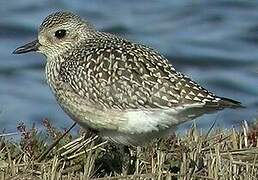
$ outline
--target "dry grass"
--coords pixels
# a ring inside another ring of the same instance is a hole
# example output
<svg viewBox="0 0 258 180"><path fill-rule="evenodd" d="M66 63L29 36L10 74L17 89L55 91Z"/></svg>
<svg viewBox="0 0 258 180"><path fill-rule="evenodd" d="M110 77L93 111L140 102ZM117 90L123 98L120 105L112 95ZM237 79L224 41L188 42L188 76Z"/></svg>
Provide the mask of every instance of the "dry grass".
<svg viewBox="0 0 258 180"><path fill-rule="evenodd" d="M97 180L106 179L208 179L258 179L258 149L257 140L258 126L254 125L250 130L245 122L240 131L230 130L218 130L203 134L197 131L194 126L188 131L186 136L182 137L178 137L174 135L167 139L159 140L140 148L128 148L112 144L94 135L82 134L76 138L69 134L53 128L49 122L45 119L44 123L47 133L45 136L37 132L36 128L28 129L22 124L18 126L21 136L20 142L16 143L6 139L4 135L0 136L0 180L5 179L35 179L54 180L93 179Z"/></svg>

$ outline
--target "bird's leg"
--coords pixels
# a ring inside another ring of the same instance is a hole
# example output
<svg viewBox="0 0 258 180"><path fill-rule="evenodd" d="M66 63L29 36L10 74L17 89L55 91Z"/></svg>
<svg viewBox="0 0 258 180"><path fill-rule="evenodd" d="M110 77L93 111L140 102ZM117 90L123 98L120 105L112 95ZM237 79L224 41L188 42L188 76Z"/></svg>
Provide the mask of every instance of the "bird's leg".
<svg viewBox="0 0 258 180"><path fill-rule="evenodd" d="M141 149L138 145L135 149L135 147L124 146L124 162L128 161L126 162L128 163L125 163L127 167L123 168L125 169L127 174L130 174L139 173L139 160L138 156L141 150ZM126 155L127 153L127 157ZM125 159L126 158L128 159Z"/></svg>
<svg viewBox="0 0 258 180"><path fill-rule="evenodd" d="M136 174L140 173L139 172L139 163L140 165L139 161L139 157L141 149L141 147L139 146L137 146L136 151L136 165L135 163L136 169Z"/></svg>
<svg viewBox="0 0 258 180"><path fill-rule="evenodd" d="M122 163L126 166L123 167L123 170L124 174L133 174L134 172L134 168L133 168L134 166L132 165L133 163L132 153L130 148L128 147L130 146L122 145L123 147L122 146L123 150L123 159L124 163Z"/></svg>

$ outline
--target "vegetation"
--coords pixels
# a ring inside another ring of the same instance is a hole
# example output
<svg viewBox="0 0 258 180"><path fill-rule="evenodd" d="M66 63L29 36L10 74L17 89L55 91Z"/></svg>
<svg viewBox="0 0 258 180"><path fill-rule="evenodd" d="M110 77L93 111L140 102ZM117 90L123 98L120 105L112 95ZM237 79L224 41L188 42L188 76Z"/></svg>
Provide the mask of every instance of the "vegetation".
<svg viewBox="0 0 258 180"><path fill-rule="evenodd" d="M47 119L43 121L47 133L38 132L34 125L30 130L23 124L18 124L18 129L21 135L21 139L17 142L11 140L3 135L0 138L0 179L32 179L57 180L92 179L96 180L109 179L258 179L258 146L257 141L258 125L254 125L249 128L247 124L243 123L241 128L238 132L234 129L228 130L211 130L207 133L198 132L195 126L190 129L185 136L179 137L175 134L165 139L156 140L150 144L143 147L126 147L113 144L102 139L95 135L83 132L78 132L79 136L74 138L68 130L64 132L53 127Z"/></svg>

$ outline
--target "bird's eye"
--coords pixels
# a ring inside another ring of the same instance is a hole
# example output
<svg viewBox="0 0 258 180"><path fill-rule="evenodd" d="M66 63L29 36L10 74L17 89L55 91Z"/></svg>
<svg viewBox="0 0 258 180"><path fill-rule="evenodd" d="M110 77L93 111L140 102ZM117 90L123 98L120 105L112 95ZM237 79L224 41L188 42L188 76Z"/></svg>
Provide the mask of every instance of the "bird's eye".
<svg viewBox="0 0 258 180"><path fill-rule="evenodd" d="M57 30L55 33L55 37L59 39L60 39L64 38L66 34L66 30L62 29L61 30Z"/></svg>

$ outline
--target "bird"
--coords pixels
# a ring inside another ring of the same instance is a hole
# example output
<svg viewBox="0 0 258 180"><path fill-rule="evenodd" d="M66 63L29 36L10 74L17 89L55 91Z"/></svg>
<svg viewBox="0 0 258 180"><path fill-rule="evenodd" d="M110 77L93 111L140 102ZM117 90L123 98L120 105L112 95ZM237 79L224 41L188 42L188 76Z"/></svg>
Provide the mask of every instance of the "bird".
<svg viewBox="0 0 258 180"><path fill-rule="evenodd" d="M140 146L158 137L162 137L180 124L194 119L205 114L212 113L227 108L237 108L242 107L240 102L227 98L218 96L198 84L185 75L175 69L173 65L169 60L154 49L139 43L133 42L124 38L108 33L97 30L90 22L71 12L67 11L59 11L51 14L46 17L38 28L38 35L37 39L15 49L14 54L20 54L35 51L41 53L46 57L45 74L48 84L58 103L64 111L66 113L83 128L88 129L107 139L119 144L136 146Z"/></svg>

